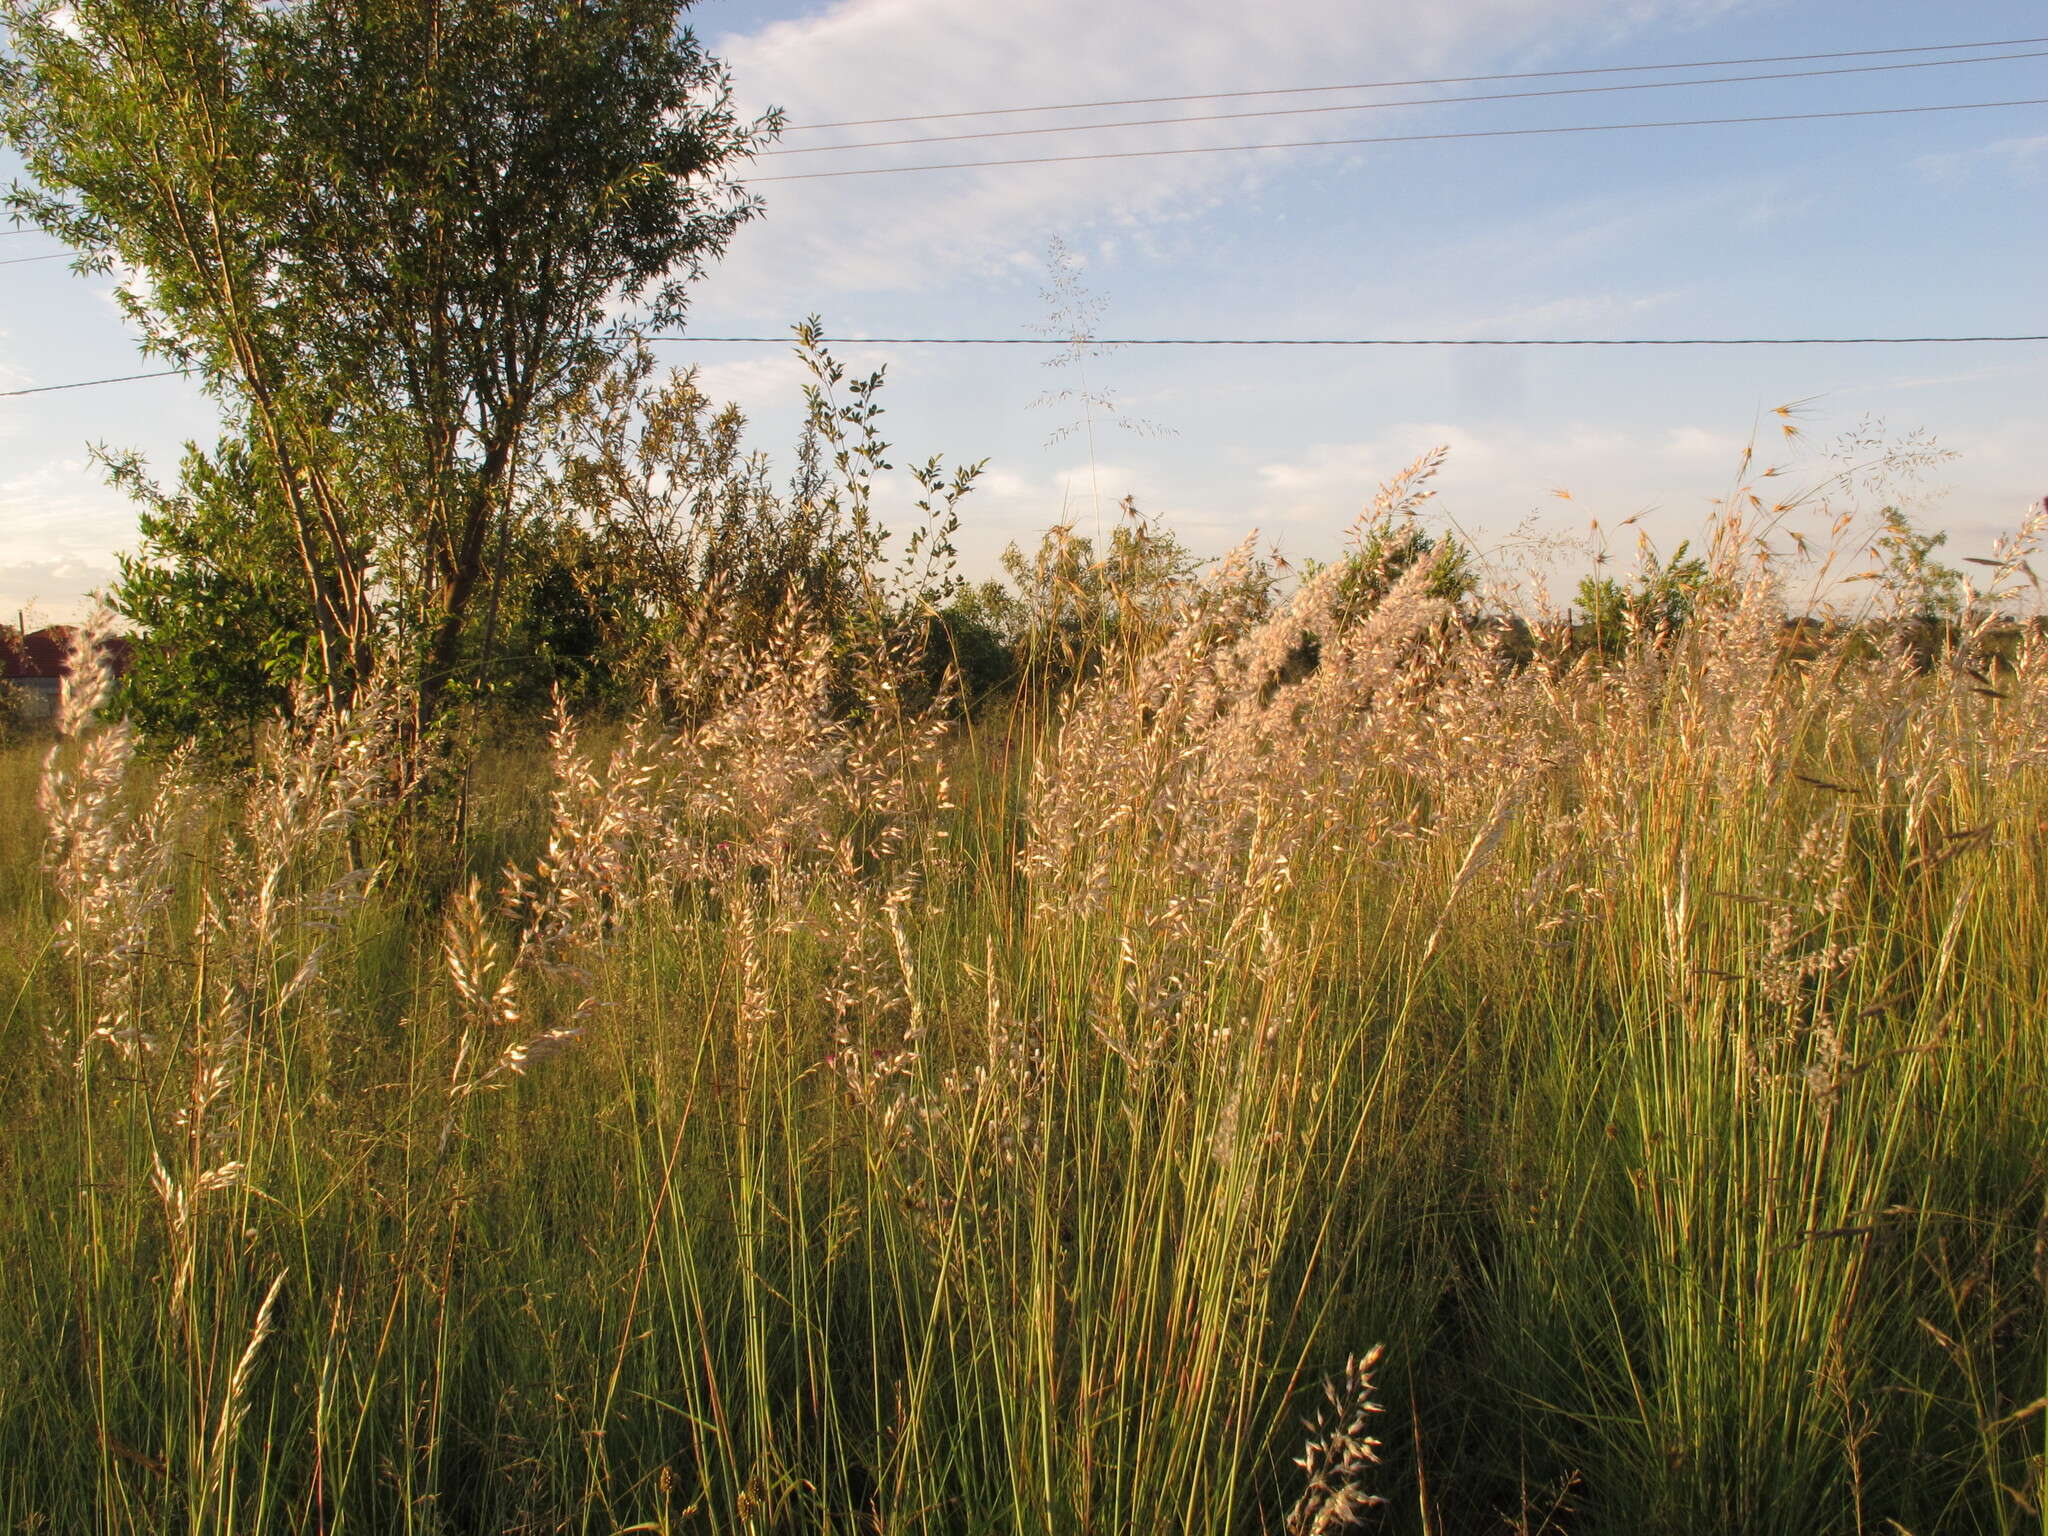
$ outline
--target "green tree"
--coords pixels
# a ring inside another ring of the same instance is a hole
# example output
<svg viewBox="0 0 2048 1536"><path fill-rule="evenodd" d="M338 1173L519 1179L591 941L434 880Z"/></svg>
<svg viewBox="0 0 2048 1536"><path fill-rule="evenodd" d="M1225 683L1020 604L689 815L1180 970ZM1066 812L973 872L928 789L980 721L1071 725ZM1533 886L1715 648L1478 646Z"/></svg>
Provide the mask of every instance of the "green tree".
<svg viewBox="0 0 2048 1536"><path fill-rule="evenodd" d="M1612 577L1588 576L1581 580L1576 592L1576 604L1585 614L1594 649L1607 656L1621 655L1626 651L1630 633L1630 593Z"/></svg>
<svg viewBox="0 0 2048 1536"><path fill-rule="evenodd" d="M1163 638L1180 616L1180 605L1202 563L1173 533L1142 513L1128 495L1120 505L1122 516L1101 548L1067 524L1053 526L1030 555L1012 544L1000 558L1010 586L989 582L974 591L969 611L1013 651L1020 669L1035 680L1056 684L1089 669L1111 648L1142 651Z"/></svg>
<svg viewBox="0 0 2048 1536"><path fill-rule="evenodd" d="M831 635L842 670L872 658L876 646L931 644L931 626L958 590L953 543L961 503L982 471L979 462L947 469L939 456L906 466L908 484L888 482L890 445L881 437L883 373L850 379L825 346L815 316L794 328L797 352L812 377L804 390L808 411L787 487L778 488L770 457L747 446L742 412L710 401L691 370L660 374L643 347L630 348L559 414L546 440L545 462L529 484L530 513L509 565L527 582L527 630L559 637L530 650L566 658L573 633L592 649L581 679L602 689L664 688L693 670L708 641L723 655L759 653L791 619ZM876 501L891 489L913 493L914 504L885 520Z"/></svg>
<svg viewBox="0 0 2048 1536"><path fill-rule="evenodd" d="M1351 618L1371 611L1408 572L1421 564L1429 571L1425 592L1431 598L1455 604L1463 602L1477 590L1478 582L1469 550L1454 535L1430 535L1414 515L1378 520L1365 530L1356 547L1344 557L1345 574L1342 578L1343 610Z"/></svg>
<svg viewBox="0 0 2048 1536"><path fill-rule="evenodd" d="M15 685L5 680L8 670L23 658L22 635L14 626L0 624L0 747L9 744L20 734L26 714L25 701Z"/></svg>
<svg viewBox="0 0 2048 1536"><path fill-rule="evenodd" d="M13 189L9 206L80 250L86 269L136 273L119 291L149 350L198 373L260 455L313 623L318 680L339 696L369 671L382 641L403 642L430 721L441 693L468 665L535 431L617 351L609 316L638 303L657 327L681 322L685 285L758 208L726 176L777 124L735 119L722 68L681 25L671 0L0 0L13 48L0 76L5 131L36 181Z"/></svg>
<svg viewBox="0 0 2048 1536"><path fill-rule="evenodd" d="M801 605L811 620L838 632L861 599L860 575L877 551L858 537L829 495L816 408L797 446L795 472L786 490L778 488L769 457L747 445L745 418L736 405L718 405L701 390L695 370L660 371L648 350L634 345L560 413L547 438L546 466L530 485L537 522L576 530L582 552L565 567L559 561L536 593L567 600L560 581L569 566L593 603L602 599L607 650L621 672L643 674L712 612L722 637L750 651L764 644L789 605Z"/></svg>
<svg viewBox="0 0 2048 1536"><path fill-rule="evenodd" d="M176 492L159 491L132 455L111 459L112 479L142 503L140 551L119 557L120 575L108 594L110 604L142 637L121 688L121 705L151 739L191 743L211 756L237 757L249 750L256 722L291 709L295 686L317 674L315 622L296 570L288 523L275 502L275 480L260 448L228 436L211 455L189 446Z"/></svg>
<svg viewBox="0 0 2048 1536"><path fill-rule="evenodd" d="M1877 563L1875 577L1897 619L1931 625L1954 621L1962 616L1970 593L1962 572L1935 559L1933 553L1947 543L1948 534L1923 532L1901 508L1887 505L1878 513L1880 530L1871 547Z"/></svg>
<svg viewBox="0 0 2048 1536"><path fill-rule="evenodd" d="M1704 557L1690 554L1690 541L1682 541L1667 561L1646 547L1633 586L1627 588L1612 578L1590 576L1582 580L1576 593L1578 606L1585 611L1596 649L1609 656L1625 653L1632 641L1641 637L1661 646L1684 630L1716 590L1712 569Z"/></svg>

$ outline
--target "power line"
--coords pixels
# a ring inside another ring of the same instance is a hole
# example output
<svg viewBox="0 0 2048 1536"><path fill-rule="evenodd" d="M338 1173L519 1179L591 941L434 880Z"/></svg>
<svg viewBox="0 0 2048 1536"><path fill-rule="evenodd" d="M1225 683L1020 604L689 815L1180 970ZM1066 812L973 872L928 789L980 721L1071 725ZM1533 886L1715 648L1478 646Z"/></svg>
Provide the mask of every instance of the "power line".
<svg viewBox="0 0 2048 1536"><path fill-rule="evenodd" d="M0 398L16 397L139 380L165 377L182 374L185 370L171 369L51 385L39 386L0 392Z"/></svg>
<svg viewBox="0 0 2048 1536"><path fill-rule="evenodd" d="M1182 338L1091 337L1075 338L1001 337L827 337L832 344L847 346L908 345L1065 347L1077 345L1107 347L1458 347L1629 348L1753 346L1840 346L2048 342L2048 334L1917 335L1836 337L1544 338ZM648 342L690 344L788 344L791 336L715 336L655 335L642 338Z"/></svg>
<svg viewBox="0 0 2048 1536"><path fill-rule="evenodd" d="M1541 348L1620 348L1826 346L2035 343L2048 342L2046 334L1919 335L1835 337L1542 338L1094 338L970 337L842 337L829 339L839 346L928 346L1117 347L1435 348L1442 347ZM2 399L133 381L185 375L187 370L172 369L2 391ZM643 338L653 343L788 345L791 336L712 336L656 335Z"/></svg>
<svg viewBox="0 0 2048 1536"><path fill-rule="evenodd" d="M779 174L748 178L749 185L770 182L953 170L1320 147L1621 132L1637 130L1831 120L2047 105L2048 97L1948 104L1603 124L1454 131L1247 144L1090 153Z"/></svg>
<svg viewBox="0 0 2048 1536"><path fill-rule="evenodd" d="M797 125L783 129L784 133L992 116L1113 107L1159 105L1192 101L1241 99L1256 96L1313 94L1454 84L1474 84L1681 69L1733 67L2002 47L2019 47L2048 42L2048 36L1962 43L1679 62L1405 79L1337 85L1273 88L971 110Z"/></svg>
<svg viewBox="0 0 2048 1536"><path fill-rule="evenodd" d="M66 251L21 258L11 258L0 260L0 266L57 260L69 257L74 253Z"/></svg>
<svg viewBox="0 0 2048 1536"><path fill-rule="evenodd" d="M1912 62L1655 81L1338 104L1008 129L758 151L756 158L1004 138L1103 131L1115 129L1443 105L1688 88L1718 84L1800 79L2048 58L2048 49L1971 58L1926 60Z"/></svg>

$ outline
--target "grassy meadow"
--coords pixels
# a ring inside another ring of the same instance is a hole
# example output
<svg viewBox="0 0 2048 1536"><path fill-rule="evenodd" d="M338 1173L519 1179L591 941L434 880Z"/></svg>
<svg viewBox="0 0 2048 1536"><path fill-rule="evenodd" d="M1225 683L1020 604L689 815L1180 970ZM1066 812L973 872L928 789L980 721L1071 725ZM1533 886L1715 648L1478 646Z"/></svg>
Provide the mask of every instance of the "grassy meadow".
<svg viewBox="0 0 2048 1536"><path fill-rule="evenodd" d="M387 700L274 737L232 784L139 758L121 727L74 720L74 739L14 746L0 770L0 1527L32 1533L861 1533L2011 1533L2048 1530L2048 652L2034 636L1995 675L1835 644L1788 664L1769 569L1753 565L1681 634L1608 663L1549 652L1510 667L1409 575L1364 616L1339 617L1334 567L1274 606L1227 561L1152 645L1111 653L1087 682L959 714L922 705L888 646L854 660L849 700L825 643L789 622L764 652L703 670L662 718L576 722L491 742L441 862L392 859Z"/></svg>

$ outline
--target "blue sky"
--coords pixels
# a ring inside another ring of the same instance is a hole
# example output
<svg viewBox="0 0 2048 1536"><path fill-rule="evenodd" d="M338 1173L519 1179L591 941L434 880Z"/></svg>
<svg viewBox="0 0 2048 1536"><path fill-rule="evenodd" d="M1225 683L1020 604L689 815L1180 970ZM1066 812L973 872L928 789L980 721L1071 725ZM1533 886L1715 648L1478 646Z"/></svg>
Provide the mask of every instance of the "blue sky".
<svg viewBox="0 0 2048 1536"><path fill-rule="evenodd" d="M1014 166L759 184L768 206L695 295L692 332L776 334L815 311L833 335L1023 335L1045 321L1048 242L1064 241L1114 335L1701 336L2048 332L2048 106L1923 115ZM1032 402L1078 381L1027 349L886 349L841 344L853 368L888 365L887 424L901 456L991 460L960 541L971 574L1064 516L1088 529L1127 493L1209 553L1256 529L1291 554L1329 554L1375 484L1435 442L1453 446L1436 507L1514 569L1547 563L1560 596L1577 576L1594 519L1625 557L1641 532L1665 549L1704 525L1758 422L1793 487L1825 476L1842 433L1927 434L1956 456L1914 479L1847 485L1803 515L1802 529L1901 498L1959 554L1979 554L2048 490L2048 345L1597 352L1126 350L1090 364L1089 388L1166 432L1140 436L1098 419L1092 458L1075 409ZM1934 5L1813 0L1437 0L1426 6L1341 1L849 0L809 5L707 0L690 13L750 106L783 105L792 124L1117 98L1928 45L2048 34L2038 3ZM752 174L1065 153L2048 97L2048 57L1993 63L1585 96L1398 108L763 159ZM211 407L183 381L155 380L0 401L0 613L69 614L133 538L133 509L99 481L87 443L140 447L167 473L183 439L213 435ZM102 282L53 261L0 267L0 389L146 369ZM801 377L784 347L664 347L753 417L760 446L781 454L794 437ZM789 135L782 147L931 133L1512 89L1467 85ZM1895 62L1876 58L1527 83L1532 88ZM1783 440L1771 407L1801 400L1800 440ZM34 234L0 239L9 259L53 249Z"/></svg>

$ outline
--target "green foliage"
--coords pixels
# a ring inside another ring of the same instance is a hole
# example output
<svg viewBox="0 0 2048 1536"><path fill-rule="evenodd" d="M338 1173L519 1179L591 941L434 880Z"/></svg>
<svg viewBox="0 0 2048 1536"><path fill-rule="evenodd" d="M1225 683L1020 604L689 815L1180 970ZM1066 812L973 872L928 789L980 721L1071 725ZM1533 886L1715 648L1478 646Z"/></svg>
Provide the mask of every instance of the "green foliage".
<svg viewBox="0 0 2048 1536"><path fill-rule="evenodd" d="M1015 631L1014 599L999 581L964 586L934 617L926 647L925 678L927 687L937 687L949 670L957 676L965 704L971 709L1001 694L1019 680L1018 648L1006 637Z"/></svg>
<svg viewBox="0 0 2048 1536"><path fill-rule="evenodd" d="M1430 535L1413 513L1373 521L1343 559L1341 612L1354 617L1371 611L1410 570L1421 564L1430 570L1424 592L1427 597L1456 605L1467 601L1479 587L1471 551L1454 535Z"/></svg>
<svg viewBox="0 0 2048 1536"><path fill-rule="evenodd" d="M229 436L210 454L189 445L175 493L159 490L133 456L110 460L113 479L140 503L141 549L119 559L120 575L108 593L109 604L139 636L120 694L121 706L152 741L161 746L193 745L209 757L245 756L262 721L290 712L295 685L318 675L317 643L304 585L293 573L299 558L260 449Z"/></svg>
<svg viewBox="0 0 2048 1536"><path fill-rule="evenodd" d="M574 705L616 705L626 700L638 675L623 637L640 632L631 612L632 588L618 577L618 558L603 539L577 523L531 514L515 525L507 545L492 626L486 630L478 670L482 690L533 715L541 712L557 694Z"/></svg>
<svg viewBox="0 0 2048 1536"><path fill-rule="evenodd" d="M494 676L561 681L546 660L576 657L579 683L609 697L638 696L698 664L712 650L739 656L761 655L786 624L799 621L832 635L844 659L885 635L924 635L935 673L944 671L933 622L961 589L953 570L960 506L982 471L978 462L947 470L937 456L909 467L910 507L886 519L879 504L894 466L879 426L884 373L851 380L830 353L814 318L796 327L798 352L809 370L806 420L787 485L778 486L770 458L747 444L745 416L703 394L695 370L660 372L650 351L637 344L567 403L550 428L543 465L529 488L524 529L509 550L508 612L523 635Z"/></svg>
<svg viewBox="0 0 2048 1536"><path fill-rule="evenodd" d="M906 466L916 497L901 520L909 529L898 550L891 551L896 535L874 504L881 476L896 467L886 457L891 448L878 429L885 370L852 379L824 345L821 321L814 315L795 327L797 350L812 378L804 387L808 411L806 440L792 494L800 507L811 501L824 526L843 530L868 629L877 634L910 615L929 616L961 587L955 571L959 508L986 468L986 460L956 465L949 474L940 455Z"/></svg>
<svg viewBox="0 0 2048 1536"><path fill-rule="evenodd" d="M2036 1531L2043 1482L2041 1204L2048 1181L2048 914L2041 895L2043 669L2031 651L2001 699L1846 652L1795 675L1707 608L1686 645L1624 687L1540 668L1403 704L1387 690L1316 752L1347 792L1305 795L1289 754L1209 739L1207 708L1161 717L1108 684L1101 714L1056 713L1045 737L962 732L937 776L903 770L877 732L856 752L811 710L749 703L704 742L624 730L615 751L491 752L462 856L524 871L504 907L345 877L346 755L259 756L251 797L147 822L151 784L108 771L71 781L72 867L40 869L35 752L0 756L0 1097L18 1155L0 1157L0 1524L32 1532L601 1531L1234 1535L1316 1529L1318 1511L1384 1496L1384 1530L1784 1535ZM1330 1432L1364 1394L1346 1361L1384 1339L1371 1448ZM1046 842L1063 790L1082 790L1066 845ZM1310 730L1262 710L1283 750Z"/></svg>
<svg viewBox="0 0 2048 1536"><path fill-rule="evenodd" d="M13 50L0 76L5 131L36 181L14 189L9 206L80 250L87 269L141 274L117 291L150 349L200 373L248 441L261 442L275 500L303 557L294 566L316 627L319 683L344 694L392 641L410 654L425 715L476 659L477 613L492 606L493 567L537 431L613 354L610 318L621 304L640 304L656 326L681 320L685 284L757 208L725 178L725 166L773 131L774 117L748 127L732 117L722 69L678 23L674 0L454 0L425 7L409 0L71 0L3 0Z"/></svg>
<svg viewBox="0 0 2048 1536"><path fill-rule="evenodd" d="M1010 584L986 583L973 593L973 611L1014 655L1021 676L1056 685L1086 672L1111 651L1141 651L1164 636L1202 563L1173 533L1141 512L1132 497L1120 503L1121 516L1099 553L1094 539L1075 532L1072 523L1055 525L1029 555L1014 544L1005 549L1001 564Z"/></svg>
<svg viewBox="0 0 2048 1536"><path fill-rule="evenodd" d="M0 746L8 745L20 736L26 722L24 703L20 691L0 676ZM0 624L0 663L13 664L22 657L22 634L12 626Z"/></svg>
<svg viewBox="0 0 2048 1536"><path fill-rule="evenodd" d="M983 700L1020 689L1041 705L1111 661L1132 664L1167 637L1185 617L1187 602L1200 579L1214 589L1222 579L1221 567L1203 574L1205 563L1170 530L1147 516L1128 495L1120 505L1121 519L1101 546L1066 522L1050 528L1030 554L1013 543L1000 558L1007 579L962 586L940 612L932 664L957 663L969 699ZM1278 581L1270 563L1253 557L1232 565L1237 612L1262 612L1271 604Z"/></svg>
<svg viewBox="0 0 2048 1536"><path fill-rule="evenodd" d="M1622 654L1637 640L1660 646L1683 632L1718 590L1711 567L1704 557L1689 555L1690 541L1681 542L1668 561L1660 561L1654 550L1645 547L1642 563L1632 586L1625 587L1612 578L1589 576L1582 580L1576 594L1577 605L1584 610L1595 649L1609 656Z"/></svg>
<svg viewBox="0 0 2048 1536"><path fill-rule="evenodd" d="M760 649L786 611L799 607L833 629L845 629L862 600L863 568L875 551L859 539L831 499L818 422L812 419L797 447L795 475L785 491L777 488L768 456L747 446L744 414L703 394L695 370L660 372L651 351L638 344L569 403L550 430L546 463L530 488L531 525L560 530L556 545L525 545L542 552L545 569L527 574L551 604L580 602L616 675L646 680L708 623L745 652Z"/></svg>
<svg viewBox="0 0 2048 1536"><path fill-rule="evenodd" d="M1969 599L1969 585L1962 572L1935 559L1933 553L1948 542L1948 534L1923 532L1902 508L1886 505L1879 514L1880 531L1871 546L1877 562L1875 575L1891 618L1937 624L1962 618Z"/></svg>

